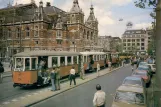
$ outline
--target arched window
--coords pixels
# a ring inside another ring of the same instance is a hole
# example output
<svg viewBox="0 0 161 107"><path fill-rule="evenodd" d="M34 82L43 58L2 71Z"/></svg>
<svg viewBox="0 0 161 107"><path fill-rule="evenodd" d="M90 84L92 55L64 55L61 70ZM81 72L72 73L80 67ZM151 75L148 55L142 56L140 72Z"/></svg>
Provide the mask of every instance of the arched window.
<svg viewBox="0 0 161 107"><path fill-rule="evenodd" d="M20 28L17 28L17 38L21 37L20 36Z"/></svg>
<svg viewBox="0 0 161 107"><path fill-rule="evenodd" d="M26 36L29 37L30 35L30 31L29 27L26 27Z"/></svg>
<svg viewBox="0 0 161 107"><path fill-rule="evenodd" d="M11 29L8 29L8 38L12 38L10 37L12 36Z"/></svg>
<svg viewBox="0 0 161 107"><path fill-rule="evenodd" d="M91 40L93 40L93 32L91 32Z"/></svg>
<svg viewBox="0 0 161 107"><path fill-rule="evenodd" d="M33 36L38 37L38 26L35 26L35 35Z"/></svg>
<svg viewBox="0 0 161 107"><path fill-rule="evenodd" d="M87 33L87 39L91 39L89 37L89 30Z"/></svg>

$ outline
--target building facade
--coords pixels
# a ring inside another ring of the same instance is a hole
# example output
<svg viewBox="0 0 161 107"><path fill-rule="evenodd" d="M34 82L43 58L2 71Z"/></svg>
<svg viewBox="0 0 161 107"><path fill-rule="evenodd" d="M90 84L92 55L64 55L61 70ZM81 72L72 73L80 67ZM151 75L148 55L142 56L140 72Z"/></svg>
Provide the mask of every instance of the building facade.
<svg viewBox="0 0 161 107"><path fill-rule="evenodd" d="M111 48L111 45L112 37L110 36L99 36L98 39L98 44L104 49L102 50L106 52L111 50L110 46Z"/></svg>
<svg viewBox="0 0 161 107"><path fill-rule="evenodd" d="M84 18L84 14L82 10L79 6L78 0L73 0L73 5L70 11L71 12L66 12L54 6L51 6L50 3L47 3L46 7L43 7L43 3L41 0L38 7L33 0L31 0L30 4L23 4L13 6L9 6L0 10L0 22L1 26L0 31L0 37L1 43L0 47L1 51L1 57L11 56L12 55L18 52L33 50L44 50L67 51L78 51L76 52L85 51L89 51L93 50L97 51L101 51L101 47L97 46L98 30L98 22L94 14L94 9L91 5L89 17L85 22Z"/></svg>
<svg viewBox="0 0 161 107"><path fill-rule="evenodd" d="M147 51L149 42L151 41L151 35L152 37L151 32L151 30L148 30L139 29L135 30L126 30L122 36L123 50L125 52L129 52L137 54L142 53L144 53L144 55Z"/></svg>
<svg viewBox="0 0 161 107"><path fill-rule="evenodd" d="M121 47L121 41L122 43L121 38L117 37L107 36L99 36L98 39L98 43L103 49L103 50L107 52L108 51L113 51L117 52L115 51L120 52L121 50L120 51Z"/></svg>

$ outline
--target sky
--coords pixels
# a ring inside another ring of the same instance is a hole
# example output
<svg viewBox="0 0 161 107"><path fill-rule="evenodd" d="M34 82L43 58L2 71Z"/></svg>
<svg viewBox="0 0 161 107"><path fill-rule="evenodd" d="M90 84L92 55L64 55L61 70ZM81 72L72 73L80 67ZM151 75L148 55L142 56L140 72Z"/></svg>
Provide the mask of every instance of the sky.
<svg viewBox="0 0 161 107"><path fill-rule="evenodd" d="M103 36L107 35L108 36L110 35L115 37L117 36L121 37L124 32L127 28L126 25L128 22L132 22L133 24L132 30L133 29L144 29L150 26L151 26L151 22L154 20L150 17L149 13L153 11L152 9L142 9L135 7L134 1L137 1L135 0L78 0L80 8L82 9L85 14L85 19L87 19L89 15L91 3L92 5L93 3L95 15L98 20L99 24L99 36ZM71 8L73 4L73 0L43 0L44 5L45 5L47 1L51 2L51 5L53 5L68 12ZM14 5L15 4L21 4L30 3L31 0L0 0L0 8L6 7L9 2ZM36 4L38 4L40 0L35 0ZM119 21L119 19L123 19L123 21Z"/></svg>

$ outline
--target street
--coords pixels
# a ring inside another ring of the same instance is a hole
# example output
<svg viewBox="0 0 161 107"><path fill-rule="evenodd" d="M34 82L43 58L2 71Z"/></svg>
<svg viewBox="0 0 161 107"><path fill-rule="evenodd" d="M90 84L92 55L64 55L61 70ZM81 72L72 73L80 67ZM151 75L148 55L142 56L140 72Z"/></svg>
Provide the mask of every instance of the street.
<svg viewBox="0 0 161 107"><path fill-rule="evenodd" d="M112 94L115 94L115 91L122 82L125 77L131 75L131 66L127 66L120 69L111 73L111 74L100 77L97 79L91 81L73 89L66 92L60 94L56 96L42 102L32 106L35 107L92 107L93 105L92 103L94 94L96 91L95 86L97 85L95 84L100 84L102 86L102 90L106 92L107 98L106 107L111 107L112 102L113 98Z"/></svg>

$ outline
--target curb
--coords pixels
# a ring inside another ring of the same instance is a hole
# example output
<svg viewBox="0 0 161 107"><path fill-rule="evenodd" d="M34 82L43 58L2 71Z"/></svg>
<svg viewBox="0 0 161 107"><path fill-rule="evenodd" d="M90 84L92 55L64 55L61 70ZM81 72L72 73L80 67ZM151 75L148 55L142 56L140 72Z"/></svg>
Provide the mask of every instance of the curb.
<svg viewBox="0 0 161 107"><path fill-rule="evenodd" d="M12 74L8 75L4 75L1 77L5 78L8 77L12 77Z"/></svg>
<svg viewBox="0 0 161 107"><path fill-rule="evenodd" d="M88 82L98 78L97 76L91 79L87 80L89 79L88 78L84 80L86 80L88 81L86 81L75 86L64 90L55 94L41 100L37 101L34 102L24 106L25 107L29 107L33 105L37 104L41 102L51 98L55 96L70 90L77 87L82 85ZM112 71L99 76L100 77L104 76L113 72L123 67L123 66L120 67L112 70Z"/></svg>

